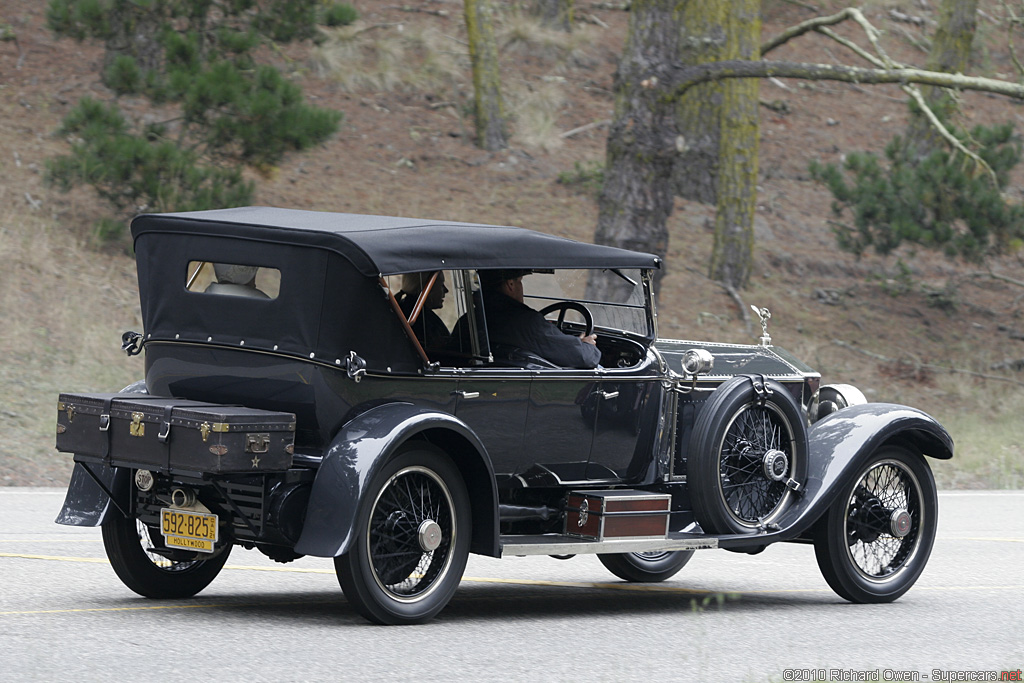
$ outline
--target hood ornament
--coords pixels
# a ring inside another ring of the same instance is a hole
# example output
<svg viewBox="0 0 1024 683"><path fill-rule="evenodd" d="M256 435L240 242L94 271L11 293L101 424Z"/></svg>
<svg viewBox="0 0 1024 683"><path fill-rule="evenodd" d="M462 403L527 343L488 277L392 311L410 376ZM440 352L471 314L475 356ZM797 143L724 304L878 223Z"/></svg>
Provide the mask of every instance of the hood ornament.
<svg viewBox="0 0 1024 683"><path fill-rule="evenodd" d="M767 330L767 323L771 318L771 314L768 308L759 308L755 305L751 305L751 308L759 318L762 329L762 335L760 338L759 342L761 346L771 346L771 338Z"/></svg>

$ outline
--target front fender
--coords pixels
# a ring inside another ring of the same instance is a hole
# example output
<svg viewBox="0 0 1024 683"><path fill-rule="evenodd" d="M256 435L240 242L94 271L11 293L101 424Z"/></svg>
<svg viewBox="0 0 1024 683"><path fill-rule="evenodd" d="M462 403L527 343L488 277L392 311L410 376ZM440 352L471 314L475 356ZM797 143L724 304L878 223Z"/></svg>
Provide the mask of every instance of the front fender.
<svg viewBox="0 0 1024 683"><path fill-rule="evenodd" d="M68 488L63 506L55 521L61 525L90 527L102 525L111 506L111 499L96 481L98 479L106 489L120 500L127 501L129 493L129 470L105 465L95 465L90 468L94 476L90 476L84 464L76 462Z"/></svg>
<svg viewBox="0 0 1024 683"><path fill-rule="evenodd" d="M931 416L917 409L895 404L868 403L841 409L812 425L808 433L808 463L806 483L795 504L778 519L779 530L759 535L737 536L720 539L721 547L737 547L763 545L767 542L792 540L802 535L812 526L859 473L863 465L878 448L891 444L901 445L938 459L950 459L953 454L953 441L947 431Z"/></svg>
<svg viewBox="0 0 1024 683"><path fill-rule="evenodd" d="M360 503L374 477L387 462L398 447L411 438L420 437L443 448L462 473L470 496L473 514L472 552L499 557L497 491L492 466L482 443L467 425L450 414L408 403L390 403L369 409L347 423L337 434L324 457L313 484L302 533L294 549L299 554L326 557L339 556L347 551L354 535L353 527Z"/></svg>

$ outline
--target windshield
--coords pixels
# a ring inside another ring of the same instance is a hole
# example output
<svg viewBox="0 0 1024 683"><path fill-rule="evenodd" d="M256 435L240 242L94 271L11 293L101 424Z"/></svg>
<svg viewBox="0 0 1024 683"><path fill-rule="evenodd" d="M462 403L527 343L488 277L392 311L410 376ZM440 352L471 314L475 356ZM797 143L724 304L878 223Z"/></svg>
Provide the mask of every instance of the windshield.
<svg viewBox="0 0 1024 683"><path fill-rule="evenodd" d="M640 269L624 269L615 271L578 269L535 272L523 278L524 302L537 310L559 301L577 301L586 305L593 315L596 327L630 332L642 336L648 336L648 323L646 311L646 298ZM573 320L580 319L570 312L567 317Z"/></svg>

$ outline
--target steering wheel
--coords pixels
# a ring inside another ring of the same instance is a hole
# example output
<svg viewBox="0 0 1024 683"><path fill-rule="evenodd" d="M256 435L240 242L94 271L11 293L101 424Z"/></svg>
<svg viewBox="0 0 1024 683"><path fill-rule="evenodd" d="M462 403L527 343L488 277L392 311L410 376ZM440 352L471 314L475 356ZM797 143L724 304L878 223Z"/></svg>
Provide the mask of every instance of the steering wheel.
<svg viewBox="0 0 1024 683"><path fill-rule="evenodd" d="M584 336L589 336L594 333L594 319L592 314L586 306L578 302L572 301L562 301L547 306L540 310L540 314L544 316L555 311L560 311L555 325L564 332L565 315L568 310L572 310L579 313L583 316L585 323L585 327Z"/></svg>

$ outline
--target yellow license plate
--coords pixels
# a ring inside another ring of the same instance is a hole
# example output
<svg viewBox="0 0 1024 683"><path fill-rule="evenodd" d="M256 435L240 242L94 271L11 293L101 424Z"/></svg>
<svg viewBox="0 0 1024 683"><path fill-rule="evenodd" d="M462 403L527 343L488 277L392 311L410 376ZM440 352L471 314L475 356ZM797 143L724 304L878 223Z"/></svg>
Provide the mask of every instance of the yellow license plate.
<svg viewBox="0 0 1024 683"><path fill-rule="evenodd" d="M218 517L214 514L200 513L169 508L162 508L161 513L161 530L166 546L203 552L212 553L218 538Z"/></svg>

